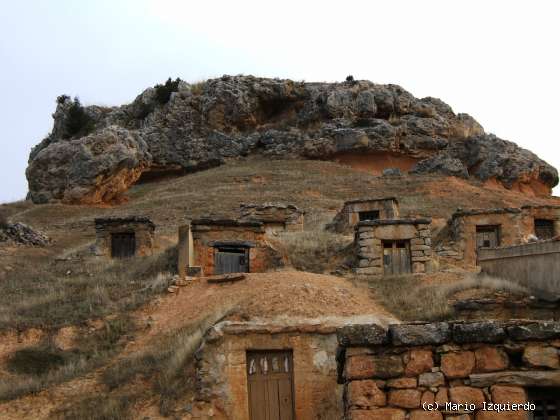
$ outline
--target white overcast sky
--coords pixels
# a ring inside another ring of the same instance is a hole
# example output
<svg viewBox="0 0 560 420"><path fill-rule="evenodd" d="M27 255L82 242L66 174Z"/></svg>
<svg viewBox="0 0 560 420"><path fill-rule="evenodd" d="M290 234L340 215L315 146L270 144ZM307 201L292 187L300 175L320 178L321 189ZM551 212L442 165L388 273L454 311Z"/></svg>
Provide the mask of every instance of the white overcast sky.
<svg viewBox="0 0 560 420"><path fill-rule="evenodd" d="M142 90L171 76L192 82L228 74L246 74L311 81L341 81L349 74L379 83L398 83L417 97L438 96L452 106L455 112L467 112L477 119L487 130L530 149L556 167L560 167L558 118L560 94L560 2L555 0L505 1L494 0L474 1L417 1L252 1L106 0L88 1L62 0L1 0L0 12L0 203L24 198L27 190L25 171L29 150L50 131L56 96L65 93L79 96L84 104L116 105L132 101Z"/></svg>

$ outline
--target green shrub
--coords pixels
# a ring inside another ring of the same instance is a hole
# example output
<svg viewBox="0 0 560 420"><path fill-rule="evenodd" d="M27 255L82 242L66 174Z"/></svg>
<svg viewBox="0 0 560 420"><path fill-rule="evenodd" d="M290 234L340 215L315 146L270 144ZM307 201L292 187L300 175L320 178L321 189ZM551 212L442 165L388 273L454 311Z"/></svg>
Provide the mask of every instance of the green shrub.
<svg viewBox="0 0 560 420"><path fill-rule="evenodd" d="M155 86L156 94L156 101L163 105L167 103L170 98L172 93L178 91L178 86L182 79L178 78L173 82L170 77L164 84L158 84Z"/></svg>
<svg viewBox="0 0 560 420"><path fill-rule="evenodd" d="M65 122L65 138L80 137L87 135L94 129L94 122L91 116L87 113L77 97L75 97L73 102L68 109Z"/></svg>

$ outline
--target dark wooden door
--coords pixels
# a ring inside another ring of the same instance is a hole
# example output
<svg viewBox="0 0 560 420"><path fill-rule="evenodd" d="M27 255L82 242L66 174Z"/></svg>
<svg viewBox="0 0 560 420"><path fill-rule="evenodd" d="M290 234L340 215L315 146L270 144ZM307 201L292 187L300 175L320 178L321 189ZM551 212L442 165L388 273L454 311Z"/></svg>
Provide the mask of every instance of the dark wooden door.
<svg viewBox="0 0 560 420"><path fill-rule="evenodd" d="M380 217L380 211L378 210L373 210L369 211L365 211L359 212L359 220L361 221L374 220L378 220Z"/></svg>
<svg viewBox="0 0 560 420"><path fill-rule="evenodd" d="M250 420L294 420L293 376L293 363L291 351L256 351L247 353L247 371Z"/></svg>
<svg viewBox="0 0 560 420"><path fill-rule="evenodd" d="M214 274L221 274L234 273L249 272L249 264L248 266L249 258L248 259L249 249L245 248L241 248L237 249L233 248L217 248L215 251L215 261Z"/></svg>
<svg viewBox="0 0 560 420"><path fill-rule="evenodd" d="M111 254L113 258L124 258L131 257L135 255L136 245L135 236L134 232L127 232L125 233L115 233L111 234Z"/></svg>
<svg viewBox="0 0 560 420"><path fill-rule="evenodd" d="M529 419L534 420L560 420L560 388L529 388L528 393L529 401L535 404L535 410L529 413Z"/></svg>
<svg viewBox="0 0 560 420"><path fill-rule="evenodd" d="M488 247L496 247L500 245L499 234L499 226L476 226L476 238L477 248Z"/></svg>
<svg viewBox="0 0 560 420"><path fill-rule="evenodd" d="M384 275L397 275L410 273L411 269L410 250L409 241L383 241L383 253Z"/></svg>
<svg viewBox="0 0 560 420"><path fill-rule="evenodd" d="M535 219L534 223L535 225L535 236L539 239L550 239L554 237L554 220Z"/></svg>

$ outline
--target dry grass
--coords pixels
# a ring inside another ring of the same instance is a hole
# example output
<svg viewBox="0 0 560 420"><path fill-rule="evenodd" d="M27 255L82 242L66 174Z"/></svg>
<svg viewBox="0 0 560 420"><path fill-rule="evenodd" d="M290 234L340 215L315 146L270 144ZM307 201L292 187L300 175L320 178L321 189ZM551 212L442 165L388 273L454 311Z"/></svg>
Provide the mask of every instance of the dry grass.
<svg viewBox="0 0 560 420"><path fill-rule="evenodd" d="M126 420L132 418L129 408L136 398L130 395L109 396L103 395L96 395L98 396L89 397L73 402L68 406L60 409L53 413L53 418L57 420Z"/></svg>
<svg viewBox="0 0 560 420"><path fill-rule="evenodd" d="M153 257L137 258L125 261L59 262L42 260L43 264L35 263L13 272L1 283L0 302L0 329L23 329L31 327L56 328L80 323L92 318L101 318L112 314L134 309L164 290L168 285L172 274L162 274L174 270L176 257L174 248Z"/></svg>
<svg viewBox="0 0 560 420"><path fill-rule="evenodd" d="M471 289L483 289L495 291L502 291L514 294L528 294L527 289L512 282L483 275L467 275L463 280L447 284L419 284L421 277L412 275L369 280L369 284L377 300L389 311L403 321L415 321L419 320L426 321L445 320L453 318L455 314L453 309L448 300L458 292Z"/></svg>
<svg viewBox="0 0 560 420"><path fill-rule="evenodd" d="M43 343L39 346L19 350L10 357L7 364L8 368L17 375L0 380L0 401L11 400L29 394L38 392L53 385L68 381L84 374L100 366L121 349L123 344L121 339L133 329L133 325L127 317L121 317L106 321L104 327L91 335L87 335L82 338L77 349L70 351L59 350L50 343Z"/></svg>
<svg viewBox="0 0 560 420"><path fill-rule="evenodd" d="M340 235L318 229L316 230L297 232L287 232L283 233L278 236L278 241L283 248L282 252L287 258L291 266L298 270L322 274L331 272L340 264L344 264L348 249L352 242L352 240Z"/></svg>
<svg viewBox="0 0 560 420"><path fill-rule="evenodd" d="M210 328L233 311L237 305L236 301L231 304L221 308L197 321L166 337L159 337L149 348L142 352L120 360L103 372L102 381L112 390L124 386L129 383L139 375L148 379L155 379L154 390L160 397L160 412L164 415L169 415L175 402L194 390L194 354L201 344L204 336Z"/></svg>

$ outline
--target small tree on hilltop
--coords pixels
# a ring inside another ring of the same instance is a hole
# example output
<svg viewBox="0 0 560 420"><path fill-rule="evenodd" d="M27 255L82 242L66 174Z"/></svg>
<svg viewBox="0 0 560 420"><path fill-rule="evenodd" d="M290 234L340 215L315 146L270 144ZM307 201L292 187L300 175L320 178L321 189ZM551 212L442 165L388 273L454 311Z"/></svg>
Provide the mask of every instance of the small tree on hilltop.
<svg viewBox="0 0 560 420"><path fill-rule="evenodd" d="M80 137L88 134L93 130L94 122L92 118L85 110L81 104L79 98L75 97L73 102L70 106L67 111L65 123L65 138L71 138L76 136Z"/></svg>
<svg viewBox="0 0 560 420"><path fill-rule="evenodd" d="M170 98L172 93L178 91L178 86L181 81L180 77L173 81L170 77L164 84L159 84L155 85L156 95L156 99L159 103L163 105L167 103Z"/></svg>

